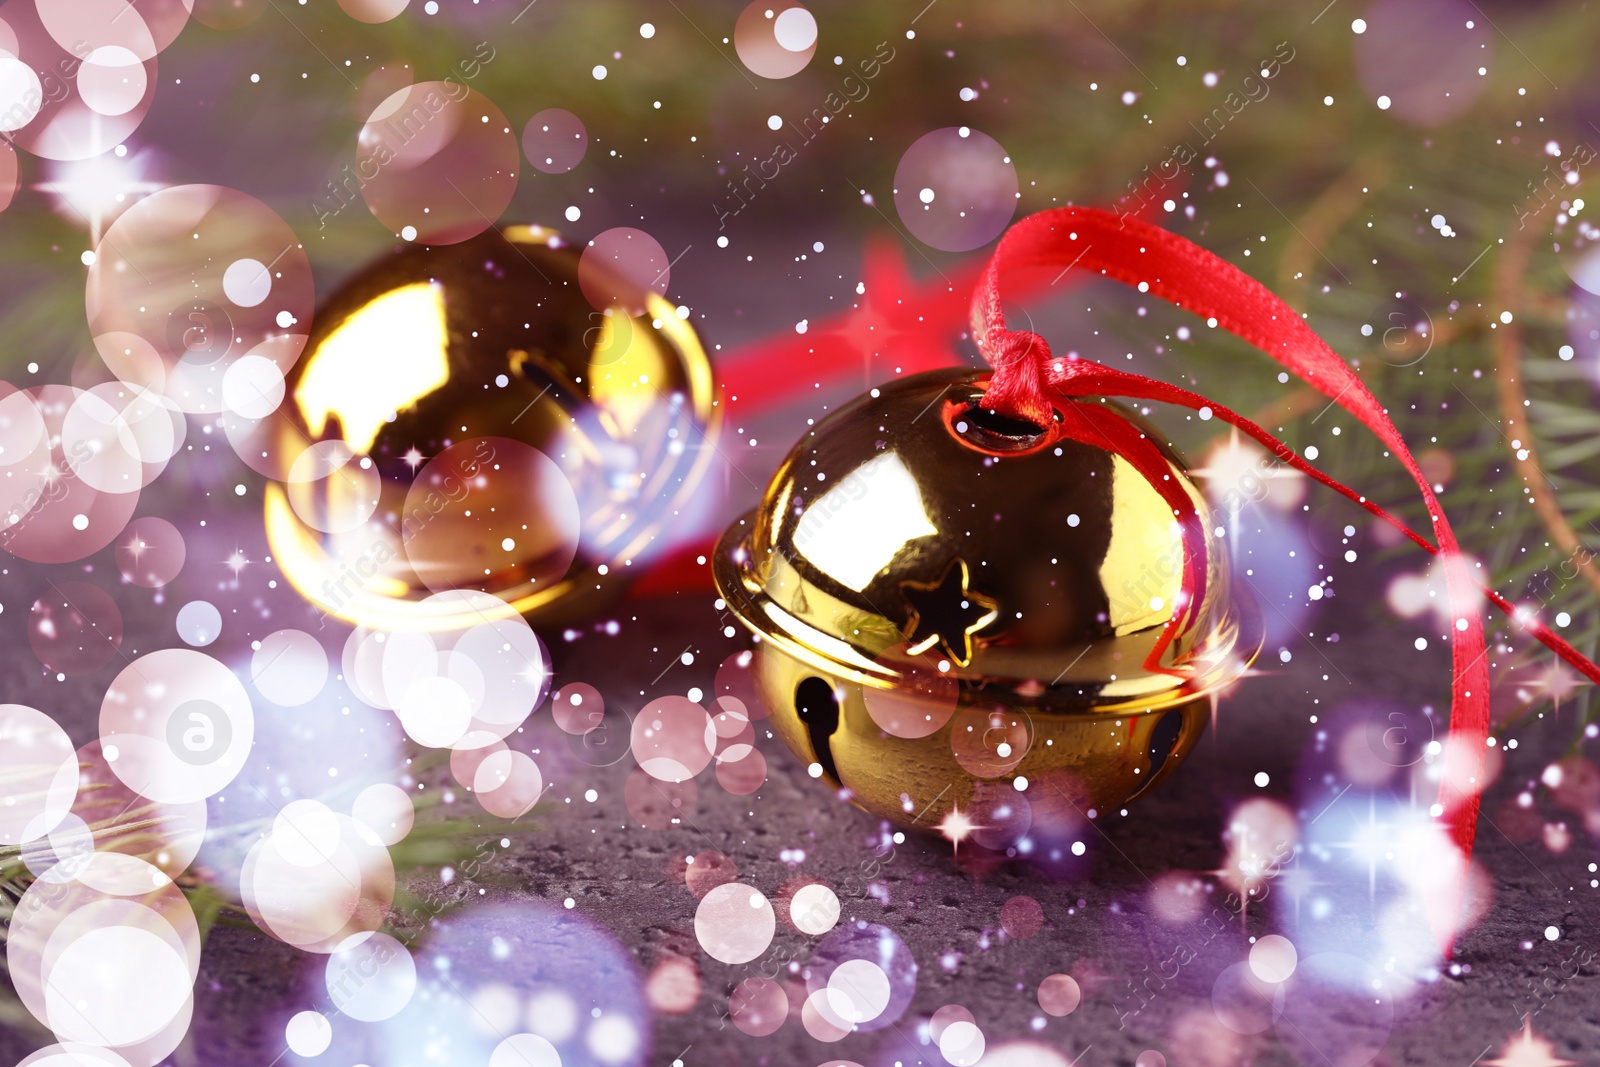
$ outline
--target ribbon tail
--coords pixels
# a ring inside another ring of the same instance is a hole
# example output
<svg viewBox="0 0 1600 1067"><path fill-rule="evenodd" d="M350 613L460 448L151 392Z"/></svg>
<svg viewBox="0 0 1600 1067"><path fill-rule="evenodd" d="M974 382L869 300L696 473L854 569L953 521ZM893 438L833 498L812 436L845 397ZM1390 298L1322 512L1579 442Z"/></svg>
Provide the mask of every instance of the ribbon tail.
<svg viewBox="0 0 1600 1067"><path fill-rule="evenodd" d="M1209 405L1291 465L1390 522L1444 561L1452 620L1452 709L1443 778L1435 813L1444 820L1461 862L1447 889L1429 904L1430 919L1446 955L1456 932L1476 826L1489 721L1487 649L1482 616L1477 607L1480 590L1432 488L1394 424L1353 370L1284 302L1239 269L1193 243L1150 224L1093 209L1070 207L1045 211L1016 223L1002 238L979 282L970 313L974 339L996 370L989 396L1000 413L1036 420L1047 390L1076 395L1098 380L1122 395L1141 395L1196 407L1197 395L1084 361L1055 360L1041 338L1007 329L1000 296L1002 273L1020 267L1060 266L1097 273L1154 294L1255 345L1348 412L1381 439L1416 483L1433 525L1431 542L1357 494L1310 467L1264 430L1219 405ZM1541 626L1529 630L1591 678L1600 677L1593 665Z"/></svg>

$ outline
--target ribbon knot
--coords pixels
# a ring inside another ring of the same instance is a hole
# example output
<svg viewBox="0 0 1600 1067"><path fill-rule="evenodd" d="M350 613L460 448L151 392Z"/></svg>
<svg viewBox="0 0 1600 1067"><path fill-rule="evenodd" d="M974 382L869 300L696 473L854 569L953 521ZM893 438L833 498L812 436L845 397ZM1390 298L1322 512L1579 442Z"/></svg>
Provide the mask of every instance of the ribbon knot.
<svg viewBox="0 0 1600 1067"><path fill-rule="evenodd" d="M1002 328L981 336L979 347L996 372L985 395L983 406L1006 417L1027 421L1042 427L1050 425L1054 416L1054 407L1047 396L1051 350L1044 338L1030 331L1013 331Z"/></svg>

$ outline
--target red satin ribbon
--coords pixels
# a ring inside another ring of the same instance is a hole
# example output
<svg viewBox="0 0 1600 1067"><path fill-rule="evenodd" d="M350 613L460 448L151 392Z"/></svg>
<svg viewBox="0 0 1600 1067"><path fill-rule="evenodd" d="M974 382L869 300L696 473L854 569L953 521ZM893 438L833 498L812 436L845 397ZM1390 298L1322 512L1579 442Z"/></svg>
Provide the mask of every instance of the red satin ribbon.
<svg viewBox="0 0 1600 1067"><path fill-rule="evenodd" d="M971 311L974 340L994 369L984 405L1004 415L1045 424L1063 407L1084 408L1073 397L1112 396L1168 402L1194 409L1209 407L1218 417L1249 435L1282 461L1362 506L1444 561L1452 617L1452 708L1439 801L1447 826L1464 859L1446 896L1429 917L1447 952L1456 927L1464 891L1465 860L1473 847L1489 725L1489 679L1483 619L1476 602L1480 592L1590 680L1600 684L1600 670L1531 613L1522 611L1474 577L1435 494L1392 421L1349 366L1292 309L1253 278L1199 246L1149 223L1091 208L1068 207L1041 212L1014 225L1002 238L977 287ZM1045 340L1032 332L1008 330L1001 306L1001 274L1028 268L1071 267L1098 273L1154 294L1253 344L1345 409L1379 437L1412 476L1429 510L1436 545L1358 493L1316 470L1268 432L1224 406L1192 392L1079 358L1053 356ZM1205 537L1192 521L1185 526L1185 553L1199 556L1194 534ZM1195 509L1186 501L1174 506L1180 520ZM1193 611L1201 598L1192 594L1183 611ZM1186 590L1194 574L1186 560Z"/></svg>

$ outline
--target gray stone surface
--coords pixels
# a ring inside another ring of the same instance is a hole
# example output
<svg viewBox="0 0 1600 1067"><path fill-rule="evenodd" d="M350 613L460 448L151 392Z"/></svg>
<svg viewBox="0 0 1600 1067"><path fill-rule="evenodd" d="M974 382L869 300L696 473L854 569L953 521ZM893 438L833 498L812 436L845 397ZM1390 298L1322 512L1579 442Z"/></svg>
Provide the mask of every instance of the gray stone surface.
<svg viewBox="0 0 1600 1067"><path fill-rule="evenodd" d="M474 884L417 887L437 904L532 897L558 904L568 897L636 955L642 973L673 952L697 960L704 991L689 1013L658 1018L650 1063L811 1065L842 1056L870 1066L941 1062L935 1050L918 1043L918 1022L944 1003L965 1005L994 1044L1029 1036L1085 1064L1128 1065L1145 1049L1162 1050L1171 1064L1344 1064L1349 1033L1318 1034L1328 1059L1298 1057L1269 1033L1227 1044L1172 1031L1182 1013L1208 1004L1214 975L1245 956L1248 936L1281 929L1280 916L1263 907L1209 939L1189 966L1120 1027L1118 1016L1133 1004L1124 980L1207 936L1197 924L1167 925L1151 917L1148 880L1171 870L1205 871L1221 865L1224 815L1242 798L1261 794L1288 799L1307 784L1300 760L1316 729L1306 722L1309 690L1329 702L1364 693L1426 702L1443 694L1447 669L1443 652L1412 654L1404 625L1380 619L1372 585L1325 604L1316 622L1343 635L1328 657L1349 679L1337 688L1316 680L1327 668L1307 649L1282 670L1250 681L1222 707L1217 728L1173 779L1127 815L1099 819L1084 860L1054 874L1015 860L981 872L957 862L942 841L916 836L898 847L877 876L882 899L865 894L859 872L881 836L878 820L830 797L775 743L763 740L771 777L755 797L735 798L703 780L693 815L676 829L644 830L626 812L622 791L631 759L606 767L585 766L543 712L527 739L553 785L537 831L523 836L486 871L492 885L481 899ZM770 894L798 873L840 885L846 915L893 928L914 954L920 970L913 1007L889 1030L824 1046L808 1037L796 1017L770 1038L750 1038L720 1021L731 984L788 957L805 963L813 940L782 927L767 956L743 968L703 958L693 940L694 896L675 874L683 857L712 849L727 855L742 879ZM1492 1057L1532 1005L1525 986L1593 944L1596 893L1587 886L1592 843L1580 831L1566 854L1553 857L1535 841L1516 844L1485 820L1477 856L1493 879L1494 900L1481 924L1460 940L1456 960L1471 972L1443 978L1398 1004L1392 1036L1377 1063L1464 1066ZM627 602L614 613L623 629L614 639L593 633L555 648L560 678L598 684L612 707L637 707L639 694L709 687L714 666L743 641L723 638L708 594ZM192 1047L177 1064L270 1064L280 1052L283 1019L309 1004L306 957L256 933L220 928L207 947L199 983ZM1533 1023L1563 1057L1580 1061L1600 1044L1600 1003L1592 964L1549 997ZM98 696L93 685L34 681L15 642L6 699L62 708L78 734ZM1567 723L1529 728L1490 795L1489 811L1536 774L1566 736ZM1059 970L1084 978L1084 1001L1075 1013L1034 1030L1037 982ZM1045 928L1027 941L999 935L999 907L1016 893L1032 896L1043 906ZM0 1044L0 1058L17 1059L37 1041L13 1031ZM652 682L687 644L697 659ZM780 861L779 851L800 848L807 856L797 868ZM1251 778L1264 769L1272 785L1257 790ZM1539 933L1549 924L1561 932L1553 944Z"/></svg>

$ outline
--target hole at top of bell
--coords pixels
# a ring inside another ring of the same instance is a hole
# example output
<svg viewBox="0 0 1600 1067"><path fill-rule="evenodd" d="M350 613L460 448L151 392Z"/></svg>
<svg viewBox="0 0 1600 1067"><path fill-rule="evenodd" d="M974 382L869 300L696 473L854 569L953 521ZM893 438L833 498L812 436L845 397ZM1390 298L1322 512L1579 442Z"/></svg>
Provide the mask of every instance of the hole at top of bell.
<svg viewBox="0 0 1600 1067"><path fill-rule="evenodd" d="M971 447L990 453L1017 453L1031 451L1049 443L1054 437L1054 426L1041 426L1033 421L1013 418L983 407L980 401L947 405L946 422L952 434Z"/></svg>

